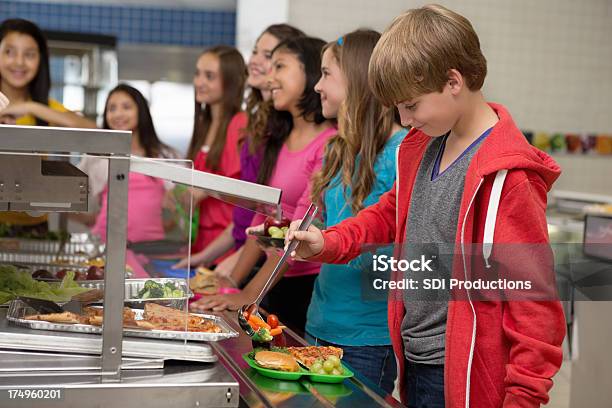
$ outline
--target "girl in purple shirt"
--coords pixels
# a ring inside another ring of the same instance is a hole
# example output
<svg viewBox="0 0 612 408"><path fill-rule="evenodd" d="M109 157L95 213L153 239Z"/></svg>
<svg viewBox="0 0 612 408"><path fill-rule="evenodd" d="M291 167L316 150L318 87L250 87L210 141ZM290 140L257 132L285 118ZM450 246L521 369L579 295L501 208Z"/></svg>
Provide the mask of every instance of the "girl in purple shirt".
<svg viewBox="0 0 612 408"><path fill-rule="evenodd" d="M294 218L303 216L310 196L310 176L320 168L326 142L335 132L332 124L324 119L321 110L321 100L313 88L320 77L320 55L324 42L319 39L305 37L283 41L272 52L272 72L269 80L273 103L273 108L268 118L266 146L257 181L281 188L283 192L281 203L284 214ZM306 312L319 266L296 263L285 267L285 276L276 283L267 296L269 310L278 314L281 321L293 329L304 331ZM266 262L241 293L206 297L192 304L192 309L211 309L216 310L235 309L254 300L278 261L279 255L275 253L267 253ZM233 281L239 282L245 279L263 252L254 240L248 239L232 274ZM261 223L262 219L257 219L254 224ZM291 309L285 306L291 304Z"/></svg>
<svg viewBox="0 0 612 408"><path fill-rule="evenodd" d="M270 107L269 101L271 94L267 86L266 80L271 66L271 57L272 51L282 40L306 35L296 28L286 24L276 24L270 26L259 36L253 49L248 65L248 76L247 83L250 88L250 92L246 102L248 121L240 153L241 179L245 181L256 182L259 169L263 155L265 128ZM202 265L209 268L215 260L233 248L238 250L218 264L215 270L218 275L227 277L233 268L240 254L240 250L246 239L245 229L250 226L254 215L254 211L235 206L233 212L233 222L212 242L203 251L192 255L191 262L192 266ZM187 257L173 266L173 268L187 268Z"/></svg>

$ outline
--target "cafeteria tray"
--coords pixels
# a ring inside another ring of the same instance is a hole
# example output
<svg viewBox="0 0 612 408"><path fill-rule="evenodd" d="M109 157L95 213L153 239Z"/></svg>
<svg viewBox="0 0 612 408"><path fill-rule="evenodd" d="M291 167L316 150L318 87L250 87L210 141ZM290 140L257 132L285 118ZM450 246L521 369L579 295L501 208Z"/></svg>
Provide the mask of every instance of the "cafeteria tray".
<svg viewBox="0 0 612 408"><path fill-rule="evenodd" d="M193 313L191 314L211 320L221 328L222 333L213 333L178 331L154 330L147 330L131 328L124 328L123 332L125 336L167 340L177 340L198 341L211 342L239 336L238 333L230 327L224 319L217 315L197 314ZM24 319L25 315L38 314L35 310L18 300L15 300L10 303L7 313L7 320L14 324L31 329L96 334L102 333L102 327L85 324L70 324L54 323L42 321L28 320ZM132 309L135 314L136 320L142 320L144 310L140 309Z"/></svg>
<svg viewBox="0 0 612 408"><path fill-rule="evenodd" d="M102 348L102 336L95 334L39 330L35 330L13 324L6 319L7 309L0 309L0 349L17 350L29 350L38 351L100 355ZM130 337L123 337L122 357L152 358L167 360L181 360L205 362L210 363L219 360L212 350L211 343L201 342L182 342L170 340L149 339Z"/></svg>
<svg viewBox="0 0 612 408"><path fill-rule="evenodd" d="M125 302L130 302L125 306L141 309L146 302L152 302L177 309L184 309L188 300L194 295L190 290L186 279L176 278L151 278L147 279L125 279L125 293L124 298ZM154 281L163 285L169 282L173 283L176 288L183 291L184 296L167 298L154 298L140 299L138 294L147 281ZM104 280L83 280L77 281L77 285L92 289L104 290Z"/></svg>

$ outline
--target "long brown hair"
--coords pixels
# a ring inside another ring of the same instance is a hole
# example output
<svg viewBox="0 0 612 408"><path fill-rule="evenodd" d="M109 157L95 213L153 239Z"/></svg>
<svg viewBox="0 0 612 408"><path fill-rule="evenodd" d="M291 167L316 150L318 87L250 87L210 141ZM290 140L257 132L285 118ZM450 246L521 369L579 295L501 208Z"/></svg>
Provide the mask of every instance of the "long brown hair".
<svg viewBox="0 0 612 408"><path fill-rule="evenodd" d="M288 39L278 44L273 51L273 54L277 52L286 52L294 55L302 65L305 78L305 87L297 105L303 118L310 123L321 124L326 120L322 113L322 107L319 95L315 92L314 87L321 77L320 67L321 63L321 51L325 43L322 39L307 37L297 37ZM281 149L293 128L293 116L287 111L277 111L272 105L267 121L265 133L265 150L256 181L261 184L267 184L274 170Z"/></svg>
<svg viewBox="0 0 612 408"><path fill-rule="evenodd" d="M225 146L227 128L233 116L240 111L247 74L247 70L243 57L236 48L224 45L219 45L208 49L202 55L209 53L218 57L223 91L222 102L222 119L206 159L206 166L214 170L218 169L222 153ZM195 100L194 128L188 151L187 158L193 161L203 145L212 122L211 108L207 104L203 109L201 104Z"/></svg>
<svg viewBox="0 0 612 408"><path fill-rule="evenodd" d="M9 34L14 32L30 36L37 44L40 57L39 65L37 69L35 77L27 84L29 96L32 101L38 102L44 105L48 105L49 94L51 86L49 59L49 53L46 38L38 26L32 22L27 20L17 18L4 20L0 26L0 43ZM47 126L48 122L36 117L36 126Z"/></svg>
<svg viewBox="0 0 612 408"><path fill-rule="evenodd" d="M374 164L377 156L384 147L394 124L394 112L386 108L375 98L368 85L368 65L371 54L380 36L378 32L371 30L357 30L346 35L337 41L327 44L323 51L330 50L337 61L342 72L346 77L347 95L339 110L338 117L338 135L331 139L326 148L324 163L322 169L313 176L312 185L312 201L323 206L323 194L340 171L340 180L344 186L351 186L351 209L355 214L364 207L363 202L370 193L375 181ZM356 161L359 156L358 167Z"/></svg>
<svg viewBox="0 0 612 408"><path fill-rule="evenodd" d="M247 126L243 132L251 137L249 146L249 150L251 154L255 153L257 149L265 143L265 130L268 116L271 108L272 102L270 101L264 102L261 90L252 87L246 100L246 110L248 117ZM275 24L266 28L257 39L257 41L265 34L269 34L276 38L280 42L290 38L300 37L304 37L306 34L297 28L287 24Z"/></svg>
<svg viewBox="0 0 612 408"><path fill-rule="evenodd" d="M108 93L103 115L103 123L102 128L107 129L111 129L107 119L110 97L115 93L122 92L126 94L133 100L137 107L138 113L138 123L137 128L140 145L144 148L146 157L157 158L163 157L172 150L169 147L160 141L155 129L147 101L140 91L131 86L124 83L120 83Z"/></svg>

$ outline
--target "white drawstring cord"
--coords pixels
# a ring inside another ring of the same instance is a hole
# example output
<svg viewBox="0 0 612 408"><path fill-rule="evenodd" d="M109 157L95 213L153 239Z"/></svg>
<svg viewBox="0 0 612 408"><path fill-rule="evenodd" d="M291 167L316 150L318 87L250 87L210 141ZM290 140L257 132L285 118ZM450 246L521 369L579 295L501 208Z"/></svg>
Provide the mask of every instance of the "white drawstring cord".
<svg viewBox="0 0 612 408"><path fill-rule="evenodd" d="M497 214L500 202L503 186L508 170L503 169L497 172L493 185L489 200L485 224L483 244L483 255L486 267L486 268L490 268L489 259L491 255L493 243L495 227L497 218Z"/></svg>

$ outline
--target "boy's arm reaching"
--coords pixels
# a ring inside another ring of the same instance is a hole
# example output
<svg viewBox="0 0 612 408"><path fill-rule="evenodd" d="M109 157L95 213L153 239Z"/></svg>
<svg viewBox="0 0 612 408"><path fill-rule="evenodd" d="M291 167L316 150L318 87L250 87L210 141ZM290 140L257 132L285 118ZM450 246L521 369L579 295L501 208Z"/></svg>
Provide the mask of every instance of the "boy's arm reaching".
<svg viewBox="0 0 612 408"><path fill-rule="evenodd" d="M314 262L337 263L346 263L360 254L363 244L386 244L394 241L396 230L396 188L394 183L392 188L380 198L378 203L362 210L355 216L345 220L339 224L324 231L320 231L315 227L311 226L307 232L296 231L299 221L292 223L286 239L287 242L294 238L302 242L294 254L300 257Z"/></svg>

